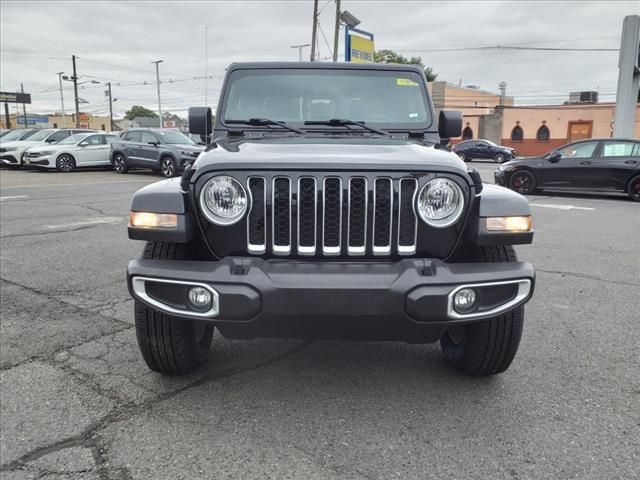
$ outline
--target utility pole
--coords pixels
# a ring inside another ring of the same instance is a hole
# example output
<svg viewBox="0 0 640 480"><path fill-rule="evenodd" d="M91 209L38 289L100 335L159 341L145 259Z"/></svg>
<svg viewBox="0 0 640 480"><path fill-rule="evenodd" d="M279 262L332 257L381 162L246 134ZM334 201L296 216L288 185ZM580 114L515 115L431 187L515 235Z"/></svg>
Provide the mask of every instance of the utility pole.
<svg viewBox="0 0 640 480"><path fill-rule="evenodd" d="M27 128L27 121L26 108L26 104L24 103L22 104L23 108L24 127L25 128ZM22 82L21 84L21 93L25 94L24 93L24 90Z"/></svg>
<svg viewBox="0 0 640 480"><path fill-rule="evenodd" d="M109 107L110 128L110 131L113 131L113 120L112 101L111 82L106 83L108 87Z"/></svg>
<svg viewBox="0 0 640 480"><path fill-rule="evenodd" d="M8 103L4 101L5 119L6 127L7 129L11 129L11 124L9 110Z"/></svg>
<svg viewBox="0 0 640 480"><path fill-rule="evenodd" d="M157 89L158 103L159 119L159 123L161 129L163 126L162 114L161 103L160 86L159 67L159 63L163 63L163 60L156 60L158 61L153 61L150 63L154 63L156 67L156 79Z"/></svg>
<svg viewBox="0 0 640 480"><path fill-rule="evenodd" d="M618 66L619 71L614 120L614 127L613 138L633 138L637 102L640 89L640 15L629 15L624 18L622 32Z"/></svg>
<svg viewBox="0 0 640 480"><path fill-rule="evenodd" d="M316 53L317 31L318 4L318 0L314 0L313 24L312 31L311 51L310 56L310 61L315 61Z"/></svg>
<svg viewBox="0 0 640 480"><path fill-rule="evenodd" d="M204 106L208 106L208 26L205 26L205 101Z"/></svg>
<svg viewBox="0 0 640 480"><path fill-rule="evenodd" d="M339 35L340 19L340 12L341 0L336 0L335 26L334 35L333 58L333 62L337 62L338 56Z"/></svg>
<svg viewBox="0 0 640 480"><path fill-rule="evenodd" d="M62 76L65 72L57 72L59 79L60 98L61 102L62 120L62 128L66 127L66 121L64 105L63 91L62 80Z"/></svg>
<svg viewBox="0 0 640 480"><path fill-rule="evenodd" d="M75 107L75 120L76 128L80 128L80 117L78 95L78 84L77 80L76 61L76 56L72 55L73 70L73 74L72 78L74 87Z"/></svg>

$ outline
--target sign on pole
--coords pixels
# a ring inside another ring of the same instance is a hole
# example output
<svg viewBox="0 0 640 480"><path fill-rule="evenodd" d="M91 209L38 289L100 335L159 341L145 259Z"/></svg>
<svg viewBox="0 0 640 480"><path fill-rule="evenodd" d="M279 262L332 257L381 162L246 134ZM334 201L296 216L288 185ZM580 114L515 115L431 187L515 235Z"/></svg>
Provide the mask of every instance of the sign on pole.
<svg viewBox="0 0 640 480"><path fill-rule="evenodd" d="M13 92L0 92L0 102L10 103L31 104L31 95L27 93Z"/></svg>
<svg viewBox="0 0 640 480"><path fill-rule="evenodd" d="M374 36L372 33L347 26L345 26L345 61L357 63L374 63Z"/></svg>

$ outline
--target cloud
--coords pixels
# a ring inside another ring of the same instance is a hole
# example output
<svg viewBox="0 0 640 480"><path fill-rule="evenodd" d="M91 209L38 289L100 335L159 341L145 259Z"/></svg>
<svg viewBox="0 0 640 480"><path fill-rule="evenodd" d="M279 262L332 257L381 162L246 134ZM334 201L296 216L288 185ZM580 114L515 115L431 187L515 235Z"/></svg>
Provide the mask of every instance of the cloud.
<svg viewBox="0 0 640 480"><path fill-rule="evenodd" d="M207 85L209 104L215 105L226 66L235 61L266 60L297 60L297 51L289 46L310 41L313 2L309 0L287 1L263 1L123 2L2 2L0 33L0 90L16 91L22 82L34 99L29 111L42 113L61 109L56 72L71 74L71 54L78 55L78 72L83 81L97 80L102 83L81 85L80 96L91 102L82 109L99 115L107 112L104 82L111 81L116 115L121 115L134 103L156 108L155 71L151 61L161 59L163 109L183 114L190 105L202 105L205 95L204 64L205 32L203 27L208 26L208 74L212 76ZM363 1L343 0L341 5L362 20L361 28L375 33L376 48L392 48L406 55L420 55L439 75L440 80L478 85L496 91L499 81L508 81L508 90L521 102L565 100L569 91L599 89L605 99L611 99L617 83L617 52L546 52L491 50L484 51L432 52L434 48L516 44L550 46L618 48L623 16L638 13L637 2L559 2L525 1L495 2ZM332 47L334 1L320 0L320 25L328 44ZM65 110L73 110L71 83L64 82ZM330 57L330 50L320 33L319 48L321 57Z"/></svg>

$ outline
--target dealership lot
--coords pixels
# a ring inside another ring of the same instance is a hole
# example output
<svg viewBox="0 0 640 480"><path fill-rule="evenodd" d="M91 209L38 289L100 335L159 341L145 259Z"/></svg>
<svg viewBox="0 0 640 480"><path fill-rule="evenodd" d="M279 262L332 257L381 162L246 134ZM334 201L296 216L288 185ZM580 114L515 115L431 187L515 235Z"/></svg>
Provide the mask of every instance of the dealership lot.
<svg viewBox="0 0 640 480"><path fill-rule="evenodd" d="M533 245L517 247L518 254L537 268L537 292L528 307L523 342L510 370L494 378L465 378L445 363L438 346L260 339L244 343L215 336L211 362L191 377L167 378L150 372L139 355L133 328L133 304L125 287L126 262L139 255L143 244L127 239L126 226L130 197L135 190L161 178L141 172L122 176L100 170L67 174L25 171L1 171L0 182L1 279L1 458L2 478L161 478L422 478L581 478L637 478L640 474L640 335L637 324L640 286L640 205L623 196L537 195L530 197L537 232ZM472 162L486 181L491 181L495 163Z"/></svg>

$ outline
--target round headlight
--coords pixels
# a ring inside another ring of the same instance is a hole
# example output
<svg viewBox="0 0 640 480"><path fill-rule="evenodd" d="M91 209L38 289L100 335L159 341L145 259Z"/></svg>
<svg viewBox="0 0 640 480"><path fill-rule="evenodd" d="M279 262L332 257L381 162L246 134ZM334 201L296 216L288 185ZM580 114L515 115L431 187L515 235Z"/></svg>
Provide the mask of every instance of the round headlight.
<svg viewBox="0 0 640 480"><path fill-rule="evenodd" d="M422 220L429 225L438 228L442 228L450 226L458 220L462 213L464 202L463 192L455 181L445 178L435 178L426 183L420 192L417 202L417 210Z"/></svg>
<svg viewBox="0 0 640 480"><path fill-rule="evenodd" d="M200 201L203 212L208 219L213 223L219 225L231 225L237 223L243 216L247 209L247 194L245 189L237 180L232 177L224 175L220 175L212 178L206 183L200 194Z"/></svg>

